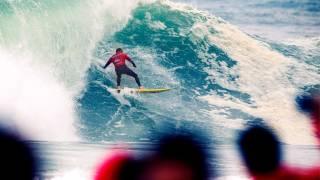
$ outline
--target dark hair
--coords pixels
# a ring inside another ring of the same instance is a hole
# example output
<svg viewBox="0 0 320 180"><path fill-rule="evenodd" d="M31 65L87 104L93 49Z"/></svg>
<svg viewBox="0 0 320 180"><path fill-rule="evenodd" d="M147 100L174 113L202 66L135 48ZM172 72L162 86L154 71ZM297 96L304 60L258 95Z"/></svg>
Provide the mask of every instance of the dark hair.
<svg viewBox="0 0 320 180"><path fill-rule="evenodd" d="M1 147L0 152L1 159L0 166L1 171L0 175L0 179L22 180L30 180L34 179L36 171L36 160L31 148L29 144L22 140L17 136L8 132L7 132L0 128L0 143Z"/></svg>
<svg viewBox="0 0 320 180"><path fill-rule="evenodd" d="M243 159L248 169L251 173L258 174L264 174L272 172L276 170L280 165L282 158L282 154L280 144L277 137L270 128L263 126L252 126L246 130L241 133L238 140L238 147L241 153Z"/></svg>
<svg viewBox="0 0 320 180"><path fill-rule="evenodd" d="M300 111L309 115L313 112L316 106L316 103L314 99L311 95L300 95L302 96L297 96L295 100L297 106Z"/></svg>
<svg viewBox="0 0 320 180"><path fill-rule="evenodd" d="M201 142L197 141L198 136L196 137L192 135L185 135L180 134L176 135L168 135L161 138L159 146L156 148L157 156L162 160L171 160L181 162L191 168L194 172L194 179L199 180L204 180L209 179L210 174L209 173L209 166L208 161L209 155L206 151L204 146ZM214 174L212 171L212 175Z"/></svg>
<svg viewBox="0 0 320 180"><path fill-rule="evenodd" d="M118 52L122 52L123 50L121 48L117 48L116 50L117 54Z"/></svg>
<svg viewBox="0 0 320 180"><path fill-rule="evenodd" d="M145 163L141 161L143 160L137 159L127 159L121 166L118 173L117 178L119 180L138 180L140 175L142 171L142 168L144 164Z"/></svg>
<svg viewBox="0 0 320 180"><path fill-rule="evenodd" d="M308 115L310 115L316 111L319 107L320 106L316 99L318 97L320 97L320 85L316 86L313 86L297 96L295 99L296 104L298 108L301 112L305 113Z"/></svg>

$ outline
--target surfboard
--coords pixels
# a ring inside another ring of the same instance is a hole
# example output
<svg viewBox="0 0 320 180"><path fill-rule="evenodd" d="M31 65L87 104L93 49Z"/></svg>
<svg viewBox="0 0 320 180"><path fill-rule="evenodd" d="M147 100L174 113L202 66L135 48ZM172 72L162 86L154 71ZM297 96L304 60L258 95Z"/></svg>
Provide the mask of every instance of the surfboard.
<svg viewBox="0 0 320 180"><path fill-rule="evenodd" d="M136 89L135 91L138 93L159 93L169 91L172 89L166 88L159 88L155 89L151 88L145 88L141 89Z"/></svg>
<svg viewBox="0 0 320 180"><path fill-rule="evenodd" d="M120 89L115 89L118 93L122 92L126 93L124 92L131 93L160 93L172 90L169 88L145 88L141 89L127 88L122 88Z"/></svg>

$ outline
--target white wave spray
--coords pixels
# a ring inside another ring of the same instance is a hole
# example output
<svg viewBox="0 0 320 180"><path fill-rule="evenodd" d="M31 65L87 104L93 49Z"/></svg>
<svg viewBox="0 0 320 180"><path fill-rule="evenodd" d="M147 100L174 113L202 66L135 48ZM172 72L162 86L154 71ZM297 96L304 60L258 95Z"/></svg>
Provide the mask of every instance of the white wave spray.
<svg viewBox="0 0 320 180"><path fill-rule="evenodd" d="M231 82L222 76L217 74L214 70L208 70L208 72L214 80L226 87L246 93L250 95L254 102L252 105L241 102L231 97L226 96L223 98L213 93L201 98L214 105L227 109L232 108L239 109L254 116L263 118L270 125L280 134L284 142L292 144L312 144L315 142L312 136L310 125L304 116L298 113L295 107L294 99L299 87L319 83L320 79L320 74L316 68L300 62L296 60L288 58L273 50L266 44L257 40L242 32L236 27L228 23L221 19L208 14L208 13L197 10L187 5L165 1L168 6L173 9L193 14L198 17L198 23L195 23L193 27L190 31L194 37L194 41L208 40L208 42L217 46L225 52L233 59L237 61L237 66L224 72L237 76L236 82ZM224 115L229 113L213 110L211 113L214 120L217 125L237 129L242 128L246 121L231 121Z"/></svg>
<svg viewBox="0 0 320 180"><path fill-rule="evenodd" d="M75 98L84 87L84 80L85 74L91 63L93 51L97 42L105 35L111 34L123 26L130 17L130 12L138 5L139 1L124 0L120 7L119 1L106 1L102 0L92 1L59 1L6 1L3 11L0 15L0 75L1 79L0 104L0 113L10 118L11 122L3 120L4 124L11 124L16 131L21 131L34 140L61 140L66 141L78 139L75 126L77 119L75 104Z"/></svg>

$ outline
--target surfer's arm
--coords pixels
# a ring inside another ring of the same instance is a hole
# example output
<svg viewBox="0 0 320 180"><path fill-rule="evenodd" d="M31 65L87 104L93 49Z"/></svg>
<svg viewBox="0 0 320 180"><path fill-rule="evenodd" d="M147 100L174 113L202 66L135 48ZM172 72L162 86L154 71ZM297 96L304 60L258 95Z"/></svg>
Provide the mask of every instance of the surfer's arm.
<svg viewBox="0 0 320 180"><path fill-rule="evenodd" d="M133 66L136 67L136 65L129 56L127 56L127 60L131 63L132 63Z"/></svg>
<svg viewBox="0 0 320 180"><path fill-rule="evenodd" d="M103 67L104 69L108 67L111 63L112 62L112 58L111 57Z"/></svg>

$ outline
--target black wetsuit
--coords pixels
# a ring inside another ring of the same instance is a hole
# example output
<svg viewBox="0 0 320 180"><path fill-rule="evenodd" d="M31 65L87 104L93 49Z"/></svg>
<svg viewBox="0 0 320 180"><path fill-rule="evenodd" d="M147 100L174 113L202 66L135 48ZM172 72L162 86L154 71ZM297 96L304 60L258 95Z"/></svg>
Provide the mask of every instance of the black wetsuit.
<svg viewBox="0 0 320 180"><path fill-rule="evenodd" d="M135 80L139 87L141 86L141 85L138 75L130 69L125 65L115 68L116 73L117 77L117 86L120 86L121 80L121 78L122 74L126 74L127 75L135 78Z"/></svg>

